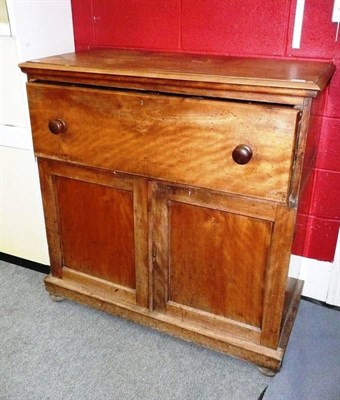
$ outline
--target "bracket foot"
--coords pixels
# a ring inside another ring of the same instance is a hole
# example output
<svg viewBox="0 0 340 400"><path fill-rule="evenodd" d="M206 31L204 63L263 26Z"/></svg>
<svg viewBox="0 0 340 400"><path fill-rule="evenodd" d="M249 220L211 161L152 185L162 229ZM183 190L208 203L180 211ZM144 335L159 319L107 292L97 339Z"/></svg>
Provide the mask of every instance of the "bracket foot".
<svg viewBox="0 0 340 400"><path fill-rule="evenodd" d="M65 298L61 296L51 293L49 293L50 297L53 302L60 302L64 300L65 300Z"/></svg>
<svg viewBox="0 0 340 400"><path fill-rule="evenodd" d="M276 372L268 368L264 367L258 366L258 370L261 371L259 372L265 376L270 377L274 377L276 374Z"/></svg>

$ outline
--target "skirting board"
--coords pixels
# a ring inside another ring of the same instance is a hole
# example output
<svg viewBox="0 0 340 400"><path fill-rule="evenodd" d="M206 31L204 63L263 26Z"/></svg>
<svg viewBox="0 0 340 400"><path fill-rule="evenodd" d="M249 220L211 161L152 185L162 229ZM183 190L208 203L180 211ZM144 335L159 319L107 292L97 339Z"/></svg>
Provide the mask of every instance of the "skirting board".
<svg viewBox="0 0 340 400"><path fill-rule="evenodd" d="M39 272L46 275L50 273L50 266L25 259L11 255L6 253L0 252L0 260L29 269Z"/></svg>
<svg viewBox="0 0 340 400"><path fill-rule="evenodd" d="M333 305L339 307L340 305L340 238L338 235L338 241L335 256L333 263L311 259L294 255L291 256L289 275L291 277L302 280L305 282L302 294L303 296Z"/></svg>

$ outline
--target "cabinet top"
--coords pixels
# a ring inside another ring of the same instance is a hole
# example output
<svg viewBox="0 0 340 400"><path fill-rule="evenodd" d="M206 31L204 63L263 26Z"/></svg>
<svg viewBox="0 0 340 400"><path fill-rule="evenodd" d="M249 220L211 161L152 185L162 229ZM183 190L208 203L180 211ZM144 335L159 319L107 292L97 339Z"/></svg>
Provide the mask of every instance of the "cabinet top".
<svg viewBox="0 0 340 400"><path fill-rule="evenodd" d="M55 76L59 82L62 77L73 76L75 82L82 77L102 78L127 77L137 79L175 81L197 82L205 84L220 84L241 87L260 87L270 89L280 89L305 91L305 96L309 91L314 93L323 89L335 71L335 66L328 62L322 62L231 57L225 56L199 55L176 53L106 49L96 49L54 56L27 62L20 64L21 69L28 74L31 79L42 79L46 76Z"/></svg>

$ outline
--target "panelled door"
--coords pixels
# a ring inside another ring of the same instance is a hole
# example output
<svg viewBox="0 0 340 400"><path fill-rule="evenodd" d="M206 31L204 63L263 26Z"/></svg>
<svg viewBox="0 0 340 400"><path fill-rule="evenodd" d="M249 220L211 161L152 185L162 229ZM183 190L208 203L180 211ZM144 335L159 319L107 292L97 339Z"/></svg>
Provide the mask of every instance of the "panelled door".
<svg viewBox="0 0 340 400"><path fill-rule="evenodd" d="M280 223L278 219L280 207L276 203L250 199L198 189L173 186L152 182L152 225L153 308L166 313L166 315L204 328L213 327L219 334L238 334L259 344L265 341L274 342L278 333L272 331L274 320L268 322L266 316L275 305L269 302L275 280L279 280L283 271L278 271L273 284L269 285L268 276L273 274L275 266L275 251L278 246ZM284 294L276 293L276 302L283 301ZM277 232L277 237L272 236L272 232Z"/></svg>
<svg viewBox="0 0 340 400"><path fill-rule="evenodd" d="M128 176L118 175L111 172L76 166L49 160L40 159L39 164L44 202L51 261L52 275L64 278L71 277L79 281L84 280L100 288L100 283L109 287L113 297L145 307L148 307L148 273L147 210L147 184L144 179Z"/></svg>

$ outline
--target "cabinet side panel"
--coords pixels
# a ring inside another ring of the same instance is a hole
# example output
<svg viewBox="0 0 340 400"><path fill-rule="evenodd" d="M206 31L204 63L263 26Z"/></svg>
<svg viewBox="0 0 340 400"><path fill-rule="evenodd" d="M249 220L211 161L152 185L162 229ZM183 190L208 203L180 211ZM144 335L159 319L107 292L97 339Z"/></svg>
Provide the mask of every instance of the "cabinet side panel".
<svg viewBox="0 0 340 400"><path fill-rule="evenodd" d="M294 225L296 214L296 210L287 207L283 205L278 205L271 243L270 254L266 276L266 284L263 311L262 332L261 345L275 349L278 345L280 334L282 316L283 312L285 295L290 257L290 252L292 241Z"/></svg>
<svg viewBox="0 0 340 400"><path fill-rule="evenodd" d="M171 203L170 252L170 301L188 306L214 314L234 319L257 327L261 327L263 295L263 285L271 233L271 222L251 218L216 210L179 203Z"/></svg>
<svg viewBox="0 0 340 400"><path fill-rule="evenodd" d="M56 186L59 209L59 219L64 259L64 265L80 272L94 276L131 288L135 289L134 231L133 196L131 192L110 187L62 177L56 177Z"/></svg>

